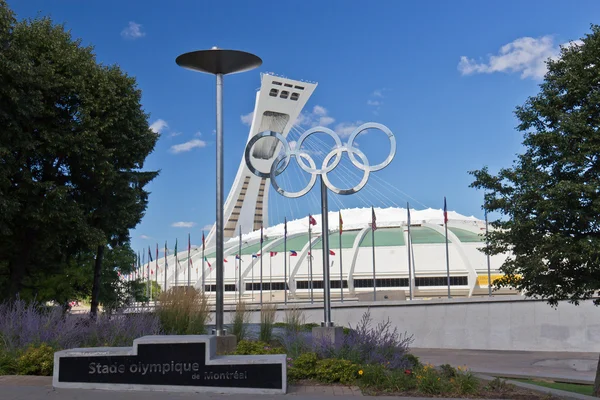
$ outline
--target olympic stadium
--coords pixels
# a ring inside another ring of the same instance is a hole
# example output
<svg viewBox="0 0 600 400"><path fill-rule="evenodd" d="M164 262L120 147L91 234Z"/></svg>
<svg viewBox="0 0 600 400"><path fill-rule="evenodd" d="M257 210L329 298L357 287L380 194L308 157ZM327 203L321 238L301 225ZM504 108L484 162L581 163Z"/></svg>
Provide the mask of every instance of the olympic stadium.
<svg viewBox="0 0 600 400"><path fill-rule="evenodd" d="M323 253L321 216L317 213L312 215L316 224L309 224L309 216L284 207L281 194L293 192L291 197L301 197L319 209L318 187L310 190L317 180L313 175L301 190L284 189L294 187L294 182L282 178L278 183L269 172L291 162L282 159L282 154L294 152L293 144L302 145L310 132L300 130L297 122L303 118L301 112L318 84L280 77L272 74L261 74L261 88L257 93L245 154L238 155L240 161L236 176L224 204L224 227L225 245L224 280L225 300L230 301L241 298L248 302L283 301L285 294L289 300L305 301L323 297L323 268L329 269L332 298L372 300L376 290L378 300L448 296L448 286L452 297L467 297L488 294L488 257L479 250L484 246L485 221L448 210L447 237L445 230L443 209L426 208L407 210L394 202L396 194L387 192L385 183L370 189L378 198L390 200L388 207L375 207L376 229L372 232L372 207L344 207L337 197L331 196L328 220L329 230L329 265L323 266ZM214 297L216 286L215 225L206 236L205 246L192 247L189 258L187 252L180 252L176 260L172 254L158 260L154 277L163 288L191 285ZM346 145L352 164L340 165L338 182L344 187L363 187L369 178L377 180L376 174L366 171L364 155L351 143L357 134L355 129ZM320 140L309 145L304 153L296 152L305 164L301 169L308 172L315 164L308 154L323 154L322 149L330 145ZM507 255L489 257L489 273L492 280L499 276L499 268ZM334 151L325 156L324 167L343 146L333 131ZM269 215L285 216L288 223L269 224ZM326 184L333 193L344 192L327 177ZM504 289L494 294L516 294L513 289ZM378 171L376 165L371 167L371 172ZM352 196L362 197L360 190ZM393 150L385 161L391 161Z"/></svg>

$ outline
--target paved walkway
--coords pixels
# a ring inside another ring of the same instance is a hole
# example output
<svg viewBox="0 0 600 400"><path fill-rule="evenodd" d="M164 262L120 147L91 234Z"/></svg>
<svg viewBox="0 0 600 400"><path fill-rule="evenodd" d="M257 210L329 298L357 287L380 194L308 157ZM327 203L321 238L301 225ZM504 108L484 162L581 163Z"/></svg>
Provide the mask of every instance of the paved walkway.
<svg viewBox="0 0 600 400"><path fill-rule="evenodd" d="M437 365L448 363L454 366L466 366L473 371L490 375L508 377L516 377L523 376L560 379L580 383L593 383L598 362L599 353L549 352L503 351L468 350L432 349L414 349L410 352L420 358L421 362Z"/></svg>

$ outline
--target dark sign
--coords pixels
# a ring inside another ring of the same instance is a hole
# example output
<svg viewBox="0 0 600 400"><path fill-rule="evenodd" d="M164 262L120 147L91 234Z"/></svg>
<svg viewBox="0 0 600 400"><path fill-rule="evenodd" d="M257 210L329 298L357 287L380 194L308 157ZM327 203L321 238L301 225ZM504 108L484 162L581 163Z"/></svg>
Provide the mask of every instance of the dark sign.
<svg viewBox="0 0 600 400"><path fill-rule="evenodd" d="M206 363L206 353L209 342L203 343L138 343L136 355L111 354L103 355L86 355L83 351L59 357L58 374L58 383L83 383L196 386L283 390L284 384L282 362L265 363L264 359L259 363L254 363L248 358L236 356L219 357Z"/></svg>

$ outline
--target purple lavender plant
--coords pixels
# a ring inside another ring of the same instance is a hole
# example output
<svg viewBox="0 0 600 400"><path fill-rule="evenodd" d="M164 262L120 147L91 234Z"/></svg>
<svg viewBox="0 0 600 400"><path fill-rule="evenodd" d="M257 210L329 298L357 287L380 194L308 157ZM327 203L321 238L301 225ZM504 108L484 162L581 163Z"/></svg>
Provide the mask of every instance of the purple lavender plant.
<svg viewBox="0 0 600 400"><path fill-rule="evenodd" d="M0 346L10 351L23 349L32 344L46 343L56 348L90 347L101 346L118 346L131 345L134 339L141 336L160 333L160 322L154 314L140 314L107 316L101 315L93 322L88 315L72 315L64 314L60 308L49 308L34 302L28 303L22 300L18 299L12 302L0 304Z"/></svg>
<svg viewBox="0 0 600 400"><path fill-rule="evenodd" d="M346 335L341 346L336 349L329 341L323 341L319 343L314 343L314 349L321 358L337 358L346 359L358 364L378 364L390 369L403 369L412 366L406 358L409 346L413 342L413 337L406 334L400 335L397 328L393 328L389 319L385 322L379 323L375 328L371 327L372 319L368 310L355 328Z"/></svg>

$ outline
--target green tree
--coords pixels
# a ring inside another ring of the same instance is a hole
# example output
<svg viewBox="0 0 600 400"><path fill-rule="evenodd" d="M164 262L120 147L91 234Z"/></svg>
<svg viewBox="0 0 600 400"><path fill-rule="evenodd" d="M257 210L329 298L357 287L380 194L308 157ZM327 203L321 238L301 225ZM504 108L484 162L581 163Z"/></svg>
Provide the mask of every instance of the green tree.
<svg viewBox="0 0 600 400"><path fill-rule="evenodd" d="M40 300L56 299L61 301L86 289L86 280L81 275L87 268L91 253L95 263L91 292L96 308L100 298L105 249L116 249L129 243L129 230L139 222L147 205L148 193L144 188L158 173L142 171L144 161L155 146L158 136L149 129L147 118L141 107L141 94L133 78L126 75L116 66L104 66L97 63L91 47L85 47L60 25L55 25L48 17L17 22L4 0L0 0L0 124L3 128L0 134L0 297L36 297ZM71 287L70 291L49 290L47 282L56 282L58 287Z"/></svg>
<svg viewBox="0 0 600 400"><path fill-rule="evenodd" d="M517 128L524 134L525 153L519 156L512 167L501 169L495 176L486 168L471 172L475 178L472 187L485 190L484 208L489 212L497 212L504 217L491 223L496 228L488 236L489 244L484 251L488 254L510 254L500 269L506 275L495 283L497 287L513 286L531 297L545 299L554 307L563 299L578 305L580 301L592 299L596 305L600 304L597 294L600 287L600 26L593 25L590 33L583 38L583 44L563 47L559 59L547 61L548 69L539 94L528 99L526 103L515 110L520 123ZM595 394L600 397L600 359L595 387Z"/></svg>

